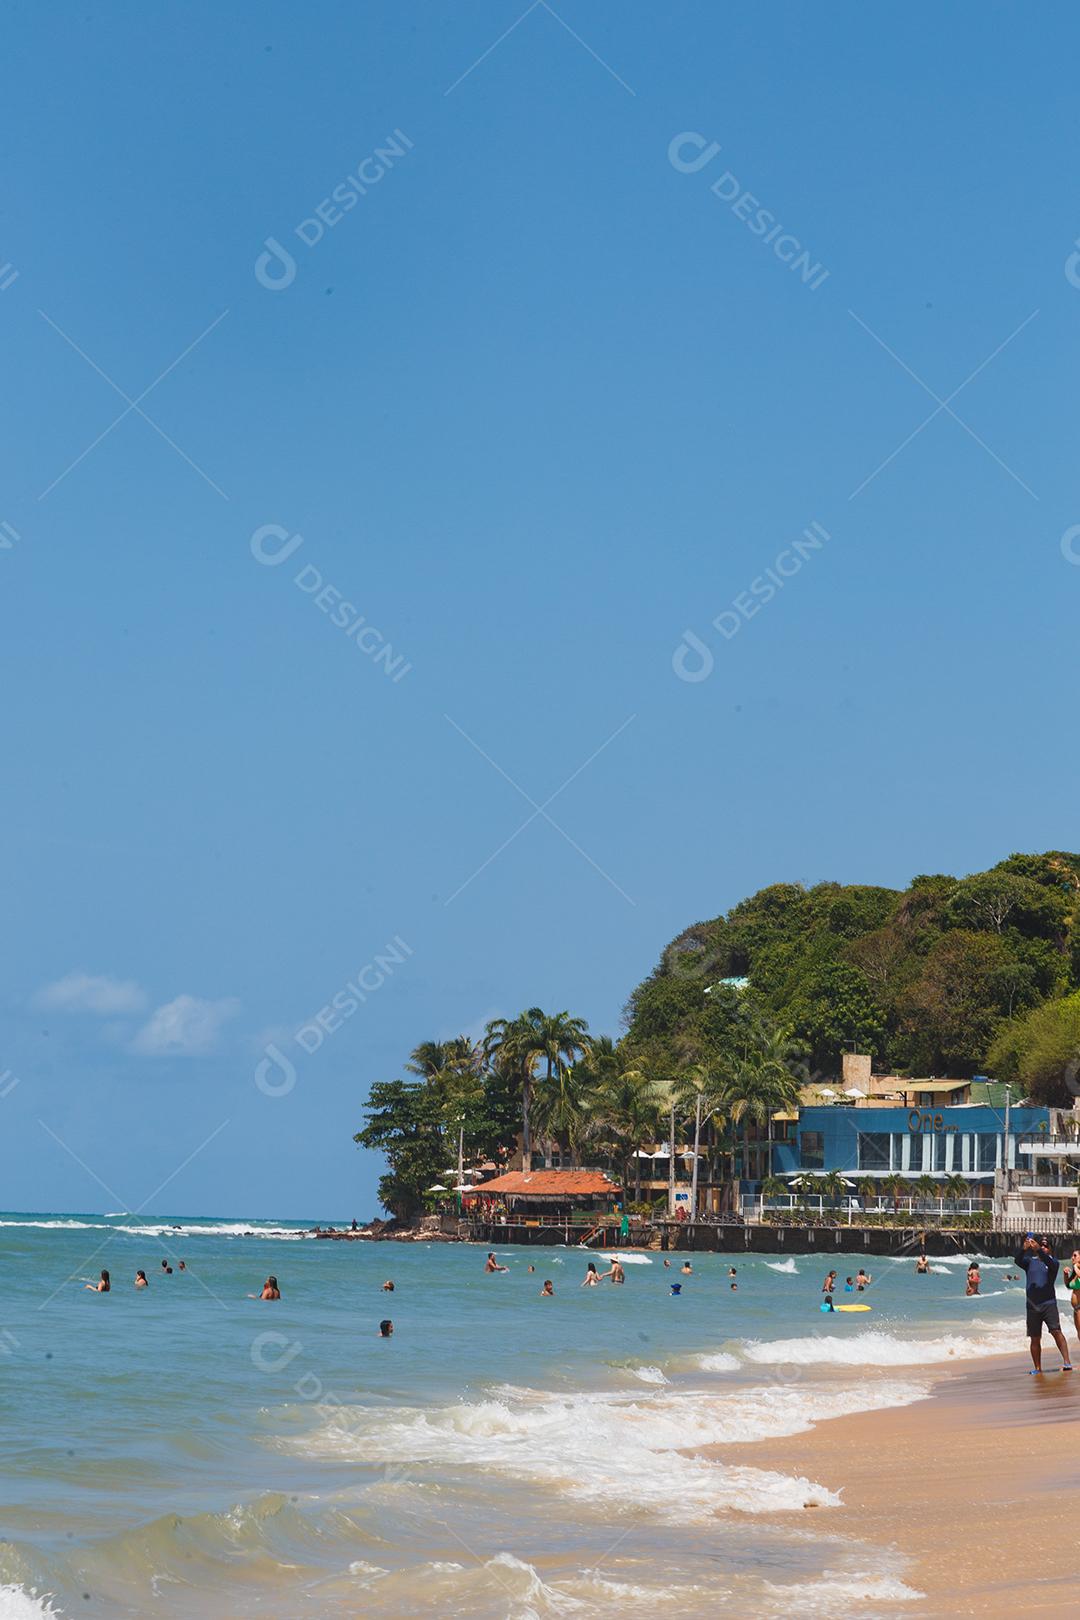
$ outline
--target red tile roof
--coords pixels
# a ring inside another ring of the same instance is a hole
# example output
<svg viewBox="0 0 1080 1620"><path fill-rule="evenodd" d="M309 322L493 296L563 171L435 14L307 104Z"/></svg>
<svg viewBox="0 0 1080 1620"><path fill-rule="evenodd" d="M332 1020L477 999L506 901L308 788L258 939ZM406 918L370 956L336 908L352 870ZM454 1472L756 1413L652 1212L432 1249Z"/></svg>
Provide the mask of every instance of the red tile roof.
<svg viewBox="0 0 1080 1620"><path fill-rule="evenodd" d="M518 1171L505 1173L481 1184L471 1191L478 1193L505 1195L572 1198L586 1196L618 1195L619 1189L605 1173L596 1171L595 1170L535 1170L528 1174Z"/></svg>

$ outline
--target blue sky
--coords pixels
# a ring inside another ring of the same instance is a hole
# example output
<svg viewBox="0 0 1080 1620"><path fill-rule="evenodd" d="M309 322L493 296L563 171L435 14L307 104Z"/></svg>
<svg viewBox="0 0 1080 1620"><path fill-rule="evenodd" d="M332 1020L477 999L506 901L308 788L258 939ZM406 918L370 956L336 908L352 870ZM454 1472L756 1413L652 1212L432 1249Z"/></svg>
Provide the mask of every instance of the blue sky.
<svg viewBox="0 0 1080 1620"><path fill-rule="evenodd" d="M411 1045L538 1003L615 1032L624 1000L674 934L771 880L905 882L918 871L976 870L1014 850L1076 846L1075 657L1080 580L1073 379L1080 331L1074 17L1068 8L941 8L479 2L460 6L344 5L7 7L2 61L7 157L0 237L5 467L0 498L0 607L5 660L0 1165L6 1206L348 1218L373 1214L377 1164L351 1144L370 1081L395 1076ZM365 1002L308 1053L294 1035L352 982ZM255 269L271 238L291 256L286 285L266 287ZM257 1084L268 1043L294 1065Z"/></svg>

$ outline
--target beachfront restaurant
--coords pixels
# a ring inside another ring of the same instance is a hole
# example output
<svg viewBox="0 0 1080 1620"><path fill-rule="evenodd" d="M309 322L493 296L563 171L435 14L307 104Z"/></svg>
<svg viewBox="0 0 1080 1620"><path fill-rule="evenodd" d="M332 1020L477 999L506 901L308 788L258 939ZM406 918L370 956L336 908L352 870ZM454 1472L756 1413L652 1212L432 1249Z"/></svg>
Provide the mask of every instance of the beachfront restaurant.
<svg viewBox="0 0 1080 1620"><path fill-rule="evenodd" d="M539 1169L528 1172L510 1171L462 1193L463 1214L507 1224L539 1225L556 1223L562 1226L589 1221L611 1213L621 1198L621 1190L603 1170Z"/></svg>
<svg viewBox="0 0 1080 1620"><path fill-rule="evenodd" d="M979 1103L937 1106L929 1099L923 1105L901 1106L838 1104L803 1107L773 1150L773 1174L790 1180L837 1171L849 1179L872 1180L898 1175L915 1180L925 1175L942 1180L958 1175L990 1197L997 1171L1029 1167L1032 1157L1023 1145L1041 1142L1050 1128L1050 1110L1044 1107L1018 1106L1009 1111L1007 1145L1004 1109Z"/></svg>

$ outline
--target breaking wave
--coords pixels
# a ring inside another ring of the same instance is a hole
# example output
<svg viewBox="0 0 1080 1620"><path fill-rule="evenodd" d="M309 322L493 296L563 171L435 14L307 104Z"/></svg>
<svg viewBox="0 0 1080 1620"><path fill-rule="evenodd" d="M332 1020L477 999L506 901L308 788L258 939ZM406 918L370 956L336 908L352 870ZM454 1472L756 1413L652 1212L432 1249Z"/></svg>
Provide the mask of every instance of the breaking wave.
<svg viewBox="0 0 1080 1620"><path fill-rule="evenodd" d="M737 1401L705 1391L658 1391L654 1396L600 1393L570 1396L503 1386L477 1401L430 1409L345 1407L302 1438L277 1439L278 1447L307 1455L471 1474L487 1471L555 1489L604 1511L645 1509L669 1522L708 1519L718 1510L762 1512L839 1504L839 1496L806 1479L683 1453L685 1449L781 1437L805 1431L821 1419L912 1403L929 1391L909 1383L883 1382L848 1388L797 1386L741 1389Z"/></svg>

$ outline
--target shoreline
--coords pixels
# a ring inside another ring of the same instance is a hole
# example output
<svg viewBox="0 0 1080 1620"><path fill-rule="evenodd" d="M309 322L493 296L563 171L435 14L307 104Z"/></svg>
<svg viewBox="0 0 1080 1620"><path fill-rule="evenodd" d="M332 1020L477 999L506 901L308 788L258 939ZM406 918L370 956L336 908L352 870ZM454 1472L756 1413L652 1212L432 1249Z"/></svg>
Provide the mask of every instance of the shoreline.
<svg viewBox="0 0 1080 1620"><path fill-rule="evenodd" d="M1044 1364L1054 1369L1031 1379L1022 1322L1018 1322L1018 1352L949 1368L909 1369L919 1383L931 1379L930 1395L909 1405L824 1420L811 1431L780 1440L702 1448L702 1454L721 1462L798 1474L841 1494L843 1504L814 1517L819 1527L904 1558L903 1579L921 1598L892 1605L889 1611L925 1620L977 1615L982 1620L1012 1620L1018 1613L1051 1619L1077 1610L1074 1538L1080 1499L1080 1462L1074 1442L1080 1415L1080 1372L1062 1374L1056 1349L1044 1350Z"/></svg>

